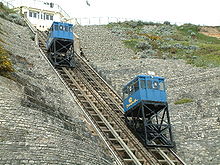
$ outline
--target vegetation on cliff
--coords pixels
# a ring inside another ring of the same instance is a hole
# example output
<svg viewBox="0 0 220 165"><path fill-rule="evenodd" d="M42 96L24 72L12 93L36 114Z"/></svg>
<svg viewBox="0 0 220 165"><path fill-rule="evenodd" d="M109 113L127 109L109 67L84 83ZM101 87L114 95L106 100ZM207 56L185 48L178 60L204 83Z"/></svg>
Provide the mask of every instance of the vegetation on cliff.
<svg viewBox="0 0 220 165"><path fill-rule="evenodd" d="M189 98L182 98L184 99L180 99L174 102L174 104L182 104L189 103L193 102L193 100Z"/></svg>
<svg viewBox="0 0 220 165"><path fill-rule="evenodd" d="M15 71L14 70L12 63L9 58L10 54L7 50L5 50L2 44L4 44L2 43L8 44L6 43L0 38L0 75L6 77L10 78L10 76L11 78L10 73ZM0 4L0 17L4 18L4 19L8 18L6 16L12 13L14 13L14 11L10 9L9 9L6 7L1 3ZM5 35L5 34L1 28L1 23L0 25L0 34Z"/></svg>
<svg viewBox="0 0 220 165"><path fill-rule="evenodd" d="M2 45L0 43L0 75L6 77L10 78L10 73L15 71L14 70L12 63L9 58L10 53L4 49Z"/></svg>
<svg viewBox="0 0 220 165"><path fill-rule="evenodd" d="M22 26L26 26L26 24L24 20L20 14L16 13L16 11L7 7L1 2L0 3L0 17L15 23L20 25Z"/></svg>
<svg viewBox="0 0 220 165"><path fill-rule="evenodd" d="M199 26L191 24L185 24L180 26L172 25L167 21L162 24L159 23L135 21L125 21L127 22L111 23L106 26L110 28L113 33L123 38L123 42L127 47L132 49L136 54L136 58L153 58L176 59L184 59L189 63L199 67L220 67L220 39L213 37L208 36L200 33L200 28L203 26ZM218 30L220 34L220 29L216 27Z"/></svg>

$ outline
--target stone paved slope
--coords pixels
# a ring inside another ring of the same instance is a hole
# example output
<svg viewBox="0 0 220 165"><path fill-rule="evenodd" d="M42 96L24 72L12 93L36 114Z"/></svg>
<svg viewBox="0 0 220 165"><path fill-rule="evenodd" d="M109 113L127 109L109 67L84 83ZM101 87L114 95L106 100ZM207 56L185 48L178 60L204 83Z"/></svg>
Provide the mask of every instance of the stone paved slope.
<svg viewBox="0 0 220 165"><path fill-rule="evenodd" d="M166 77L168 97L169 106L174 135L177 147L177 152L188 165L208 165L217 165L220 161L220 139L219 135L220 129L220 68L205 69L203 68L197 68L185 63L185 62L181 60L145 59L135 59L135 54L123 46L118 37L112 34L103 26L77 26L75 29L76 34L81 38L81 46L85 56L99 73L107 79L111 81L112 86L121 94L121 88L136 75L141 74L145 74L149 71L153 71L160 76ZM185 104L177 105L174 104L175 101L182 98L191 98L194 102Z"/></svg>
<svg viewBox="0 0 220 165"><path fill-rule="evenodd" d="M93 28L88 27L90 26L85 26L84 28L80 28L77 32L78 27L76 27L77 34L80 36L80 40L83 42L82 46L84 53L88 56L89 60L93 62L98 64L99 62L109 60L116 60L129 58L134 54L128 49L124 48L124 45L122 44L120 39L112 35L108 30L104 28L100 28L99 26L93 26ZM91 38L94 38L91 36L96 36L94 41L91 42Z"/></svg>
<svg viewBox="0 0 220 165"><path fill-rule="evenodd" d="M106 165L113 164L113 161L100 139L100 138L91 134L91 130L88 129L85 119L80 109L71 97L49 65L44 59L38 48L31 39L30 32L28 28L20 26L0 18L1 27L6 33L0 36L6 43L5 48L11 52L11 58L14 64L16 71L14 75L15 82L4 77L0 77L0 164L12 164L16 165L23 164L28 165L33 164L37 165L48 164L92 164Z"/></svg>

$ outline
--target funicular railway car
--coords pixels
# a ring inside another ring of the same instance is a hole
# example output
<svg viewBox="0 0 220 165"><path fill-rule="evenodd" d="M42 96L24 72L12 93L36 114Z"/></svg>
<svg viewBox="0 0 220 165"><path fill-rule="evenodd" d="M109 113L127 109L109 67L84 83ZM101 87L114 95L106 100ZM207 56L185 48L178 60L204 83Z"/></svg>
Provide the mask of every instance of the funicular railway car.
<svg viewBox="0 0 220 165"><path fill-rule="evenodd" d="M123 102L125 117L126 122L128 125L147 147L173 147L173 140L172 136L170 119L169 114L166 94L164 81L166 80L162 77L153 76L147 75L138 75L123 88Z"/></svg>
<svg viewBox="0 0 220 165"><path fill-rule="evenodd" d="M58 66L73 67L75 66L74 57L74 49L73 44L74 40L73 29L73 25L68 23L58 22L53 22L53 23L50 29L49 28L48 38L46 43L46 47L48 51L48 57L51 62L54 66Z"/></svg>

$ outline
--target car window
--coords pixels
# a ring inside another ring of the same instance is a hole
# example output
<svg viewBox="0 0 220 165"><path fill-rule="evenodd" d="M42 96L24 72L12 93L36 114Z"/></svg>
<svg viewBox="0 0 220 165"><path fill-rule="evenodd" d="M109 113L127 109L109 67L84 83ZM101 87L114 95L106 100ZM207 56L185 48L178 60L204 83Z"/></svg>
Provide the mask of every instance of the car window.
<svg viewBox="0 0 220 165"><path fill-rule="evenodd" d="M160 82L159 84L160 90L165 90L165 86L164 82Z"/></svg>
<svg viewBox="0 0 220 165"><path fill-rule="evenodd" d="M55 31L58 31L58 25L53 26L55 27Z"/></svg>
<svg viewBox="0 0 220 165"><path fill-rule="evenodd" d="M158 90L159 89L159 85L158 81L153 81L153 89L157 89Z"/></svg>
<svg viewBox="0 0 220 165"><path fill-rule="evenodd" d="M147 88L152 89L152 81L151 80L147 80Z"/></svg>
<svg viewBox="0 0 220 165"><path fill-rule="evenodd" d="M146 81L144 80L140 80L140 86L142 89L146 89Z"/></svg>
<svg viewBox="0 0 220 165"><path fill-rule="evenodd" d="M65 26L65 31L67 31L68 33L69 30L68 26Z"/></svg>
<svg viewBox="0 0 220 165"><path fill-rule="evenodd" d="M61 30L63 30L63 25L60 25L59 28Z"/></svg>

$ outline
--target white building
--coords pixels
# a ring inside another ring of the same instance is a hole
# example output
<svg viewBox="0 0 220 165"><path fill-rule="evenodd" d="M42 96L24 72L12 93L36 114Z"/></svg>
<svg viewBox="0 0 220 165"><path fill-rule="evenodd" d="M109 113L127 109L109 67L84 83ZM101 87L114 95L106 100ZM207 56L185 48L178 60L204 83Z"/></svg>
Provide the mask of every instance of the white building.
<svg viewBox="0 0 220 165"><path fill-rule="evenodd" d="M51 25L53 21L63 22L67 22L75 24L76 23L73 18L72 20L70 17L60 6L51 2L46 2L38 0L4 0L3 3L9 3L18 11L24 15L31 23L34 26L38 29L42 31L44 31L48 29Z"/></svg>

